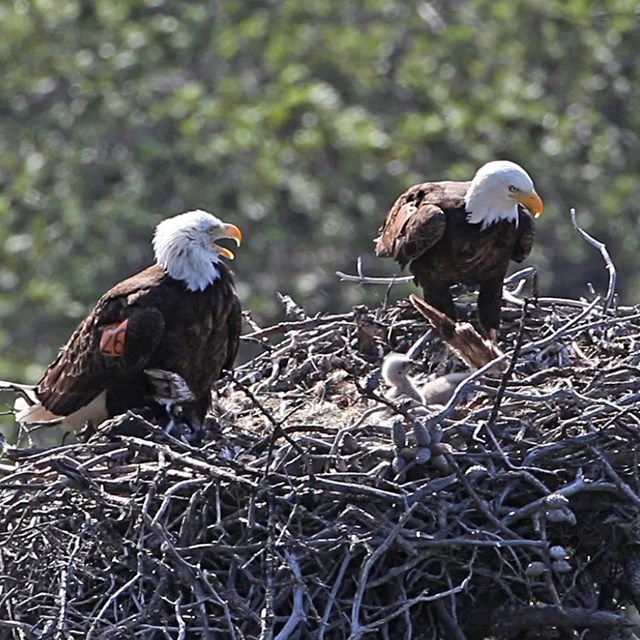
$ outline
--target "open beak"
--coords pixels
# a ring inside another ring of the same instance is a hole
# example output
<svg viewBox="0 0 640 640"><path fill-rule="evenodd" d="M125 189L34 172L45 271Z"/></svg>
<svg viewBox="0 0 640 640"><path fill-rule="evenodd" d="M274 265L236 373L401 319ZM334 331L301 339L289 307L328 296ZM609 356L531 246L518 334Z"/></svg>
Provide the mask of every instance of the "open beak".
<svg viewBox="0 0 640 640"><path fill-rule="evenodd" d="M538 218L542 212L544 207L543 203L539 195L534 191L515 196L515 199L534 215L535 218Z"/></svg>
<svg viewBox="0 0 640 640"><path fill-rule="evenodd" d="M225 237L231 238L236 241L237 246L240 246L242 241L242 233L240 229L236 225L230 224L225 224L224 227L225 233Z"/></svg>
<svg viewBox="0 0 640 640"><path fill-rule="evenodd" d="M238 226L231 224L223 224L224 233L221 237L233 239L236 243L240 247L242 240L242 232ZM221 246L218 246L218 251L221 256L232 261L235 257L233 252L225 247Z"/></svg>

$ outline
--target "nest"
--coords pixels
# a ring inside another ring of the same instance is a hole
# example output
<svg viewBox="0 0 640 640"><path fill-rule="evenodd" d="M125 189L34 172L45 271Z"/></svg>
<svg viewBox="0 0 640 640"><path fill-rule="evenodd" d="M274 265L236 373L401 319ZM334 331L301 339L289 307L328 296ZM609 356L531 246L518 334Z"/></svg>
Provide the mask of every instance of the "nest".
<svg viewBox="0 0 640 640"><path fill-rule="evenodd" d="M406 352L429 327L408 303L372 310L360 307L347 314L307 318L289 301L290 321L245 336L263 351L222 384L203 446L196 447L133 412L110 421L87 441L40 451L5 447L16 464L0 481L1 636L14 638L107 639L130 638L255 638L268 639L572 637L573 630L589 630L590 638L633 637L629 619L621 614L623 604L640 604L640 498L638 494L640 308L610 308L604 303L547 298L503 310L504 373L492 377L479 371L464 381L446 407L417 407L387 400L379 379L380 359L391 350ZM463 368L437 337L427 343L420 361L425 372L436 375Z"/></svg>
<svg viewBox="0 0 640 640"><path fill-rule="evenodd" d="M409 303L309 319L290 299L282 298L289 321L243 336L261 352L220 384L215 410L195 447L193 426L171 419L172 430L133 411L103 424L88 440L41 451L6 446L0 481L0 634L3 638L100 639L222 638L266 640L392 638L475 640L485 638L636 638L626 607L640 607L640 479L637 472L640 447L640 308L614 307L615 270L603 246L575 226L603 254L611 278L605 300L522 299L518 297L530 269L516 274L508 308L503 309L502 355L461 382L445 406L422 406L385 396L380 380L380 362L389 351L411 352L425 374L440 375L464 368L440 338L424 339L429 326Z"/></svg>

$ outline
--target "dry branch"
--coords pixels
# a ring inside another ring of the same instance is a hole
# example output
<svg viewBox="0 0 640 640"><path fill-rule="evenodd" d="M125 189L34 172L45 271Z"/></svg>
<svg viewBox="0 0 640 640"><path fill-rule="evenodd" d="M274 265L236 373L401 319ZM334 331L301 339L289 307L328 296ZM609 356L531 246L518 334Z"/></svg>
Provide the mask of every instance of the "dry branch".
<svg viewBox="0 0 640 640"><path fill-rule="evenodd" d="M608 251L605 244L599 241L594 238L580 227L577 222L577 214L575 208L571 208L570 212L572 223L574 228L586 242L598 249L605 263L609 278L607 293L604 303L605 309L609 308L612 304L615 293L615 289L617 277L617 271Z"/></svg>

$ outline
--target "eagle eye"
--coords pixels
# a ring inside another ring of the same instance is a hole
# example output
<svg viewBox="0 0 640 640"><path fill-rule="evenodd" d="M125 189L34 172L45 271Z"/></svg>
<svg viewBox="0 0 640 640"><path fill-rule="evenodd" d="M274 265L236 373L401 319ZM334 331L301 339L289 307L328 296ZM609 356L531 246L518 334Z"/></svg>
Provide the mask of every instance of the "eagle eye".
<svg viewBox="0 0 640 640"><path fill-rule="evenodd" d="M521 189L519 189L515 186L514 185L510 185L508 188L510 192L514 193L519 191Z"/></svg>

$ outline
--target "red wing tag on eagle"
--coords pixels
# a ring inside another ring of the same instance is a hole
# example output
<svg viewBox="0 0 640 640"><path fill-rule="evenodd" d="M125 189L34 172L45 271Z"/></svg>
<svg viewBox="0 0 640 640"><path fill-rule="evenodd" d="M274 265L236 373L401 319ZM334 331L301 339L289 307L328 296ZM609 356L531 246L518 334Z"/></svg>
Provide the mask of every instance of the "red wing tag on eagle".
<svg viewBox="0 0 640 640"><path fill-rule="evenodd" d="M120 323L115 323L105 326L100 341L100 351L102 355L113 357L118 357L123 355L125 346L125 341L128 319Z"/></svg>

